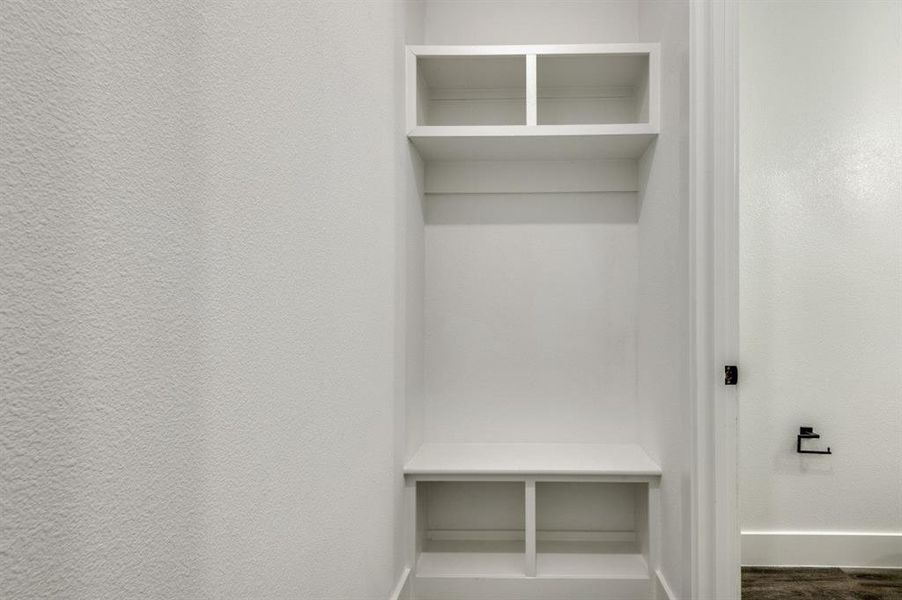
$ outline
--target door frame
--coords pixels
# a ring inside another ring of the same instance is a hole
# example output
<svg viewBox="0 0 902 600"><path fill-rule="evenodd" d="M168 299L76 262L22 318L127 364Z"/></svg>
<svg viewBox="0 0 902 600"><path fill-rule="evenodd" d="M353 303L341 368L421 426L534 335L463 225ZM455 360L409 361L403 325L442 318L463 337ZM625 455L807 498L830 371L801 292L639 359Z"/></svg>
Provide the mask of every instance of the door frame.
<svg viewBox="0 0 902 600"><path fill-rule="evenodd" d="M739 229L738 172L738 0L690 0L690 194L689 207L691 355L695 366L690 380L692 405L691 506L690 532L692 547L691 599L698 600L727 600L740 598L740 542L738 480L738 408L736 387L724 384L724 365L738 365Z"/></svg>

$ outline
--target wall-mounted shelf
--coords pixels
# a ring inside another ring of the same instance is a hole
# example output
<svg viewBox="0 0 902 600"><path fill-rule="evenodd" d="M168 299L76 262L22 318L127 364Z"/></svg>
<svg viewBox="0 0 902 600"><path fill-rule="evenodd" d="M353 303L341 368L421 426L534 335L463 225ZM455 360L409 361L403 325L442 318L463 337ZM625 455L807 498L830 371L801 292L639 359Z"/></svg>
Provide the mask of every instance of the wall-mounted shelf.
<svg viewBox="0 0 902 600"><path fill-rule="evenodd" d="M657 44L619 44L508 46L407 46L407 135L426 160L538 159L639 158L658 133L660 113L659 48Z"/></svg>
<svg viewBox="0 0 902 600"><path fill-rule="evenodd" d="M583 475L589 476L658 477L662 474L660 468L638 444L501 443L426 443L421 446L404 468L405 474L420 476L437 475L493 476L502 475L532 476Z"/></svg>
<svg viewBox="0 0 902 600"><path fill-rule="evenodd" d="M563 160L576 159L639 158L658 134L645 124L621 125L467 126L416 126L409 132L408 137L425 160L529 160L548 159Z"/></svg>

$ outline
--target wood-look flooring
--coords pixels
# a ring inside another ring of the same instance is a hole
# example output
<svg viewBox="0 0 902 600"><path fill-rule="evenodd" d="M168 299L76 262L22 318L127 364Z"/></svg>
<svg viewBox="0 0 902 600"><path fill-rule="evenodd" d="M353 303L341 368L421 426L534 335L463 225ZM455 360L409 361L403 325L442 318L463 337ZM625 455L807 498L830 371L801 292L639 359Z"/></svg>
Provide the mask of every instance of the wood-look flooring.
<svg viewBox="0 0 902 600"><path fill-rule="evenodd" d="M742 600L902 600L902 569L864 569L743 567L742 572Z"/></svg>

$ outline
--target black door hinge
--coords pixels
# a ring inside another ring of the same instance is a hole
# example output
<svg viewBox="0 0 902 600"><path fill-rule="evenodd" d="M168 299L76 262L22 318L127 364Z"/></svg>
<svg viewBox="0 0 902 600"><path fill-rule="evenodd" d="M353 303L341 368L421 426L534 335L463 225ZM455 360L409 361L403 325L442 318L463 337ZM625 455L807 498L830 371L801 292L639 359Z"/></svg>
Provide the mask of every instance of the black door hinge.
<svg viewBox="0 0 902 600"><path fill-rule="evenodd" d="M737 385L738 381L738 367L735 365L725 365L725 372L724 385Z"/></svg>

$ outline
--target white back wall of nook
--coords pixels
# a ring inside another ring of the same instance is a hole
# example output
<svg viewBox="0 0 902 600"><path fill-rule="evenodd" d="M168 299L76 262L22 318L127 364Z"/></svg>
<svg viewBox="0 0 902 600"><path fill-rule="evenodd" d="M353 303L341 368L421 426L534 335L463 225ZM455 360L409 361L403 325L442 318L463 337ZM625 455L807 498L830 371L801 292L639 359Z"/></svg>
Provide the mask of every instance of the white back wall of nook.
<svg viewBox="0 0 902 600"><path fill-rule="evenodd" d="M471 224L468 213L477 212L464 202L442 207L445 219L453 209L456 224L426 224L426 440L435 441L627 442L636 439L635 386L636 223ZM516 214L524 199L514 197L506 204L507 214ZM554 215L556 198L544 199Z"/></svg>
<svg viewBox="0 0 902 600"><path fill-rule="evenodd" d="M425 44L563 44L636 41L638 34L638 1L630 0L621 1L545 0L477 1L441 0L426 0Z"/></svg>

